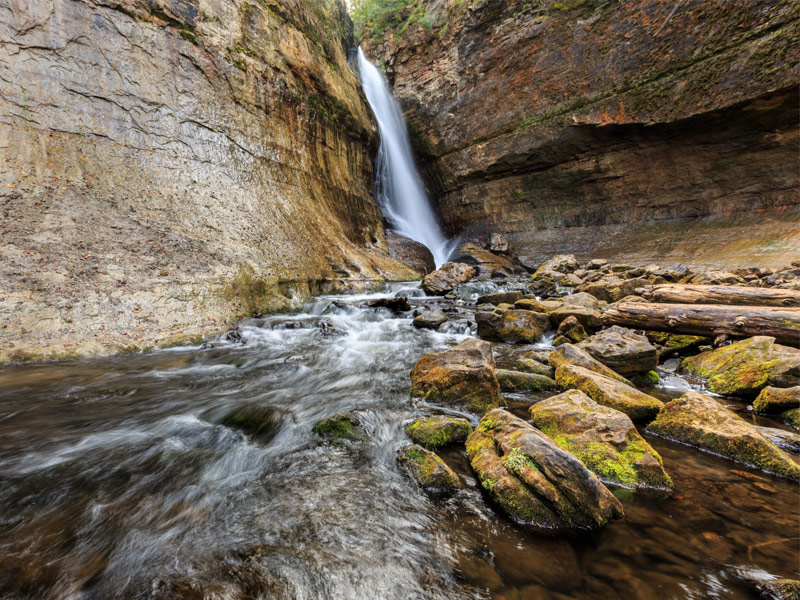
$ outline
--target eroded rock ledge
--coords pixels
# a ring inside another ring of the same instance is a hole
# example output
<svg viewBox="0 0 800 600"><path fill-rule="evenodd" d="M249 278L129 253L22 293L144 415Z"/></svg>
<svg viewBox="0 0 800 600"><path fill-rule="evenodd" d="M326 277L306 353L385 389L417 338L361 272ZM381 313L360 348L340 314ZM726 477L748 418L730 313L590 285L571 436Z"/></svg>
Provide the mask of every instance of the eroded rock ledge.
<svg viewBox="0 0 800 600"><path fill-rule="evenodd" d="M346 50L354 46L351 24L339 0L277 0L273 2L172 0L0 0L0 199L2 226L0 237L0 361L113 352L177 342L218 332L234 317L256 311L286 309L314 291L345 288L382 278L414 277L387 255L380 213L370 191L376 133L356 78L346 63Z"/></svg>
<svg viewBox="0 0 800 600"><path fill-rule="evenodd" d="M511 0L506 2L418 0L427 7L429 29L414 25L369 50L384 63L404 110L444 224L451 233L501 231L509 234L512 250L533 266L556 251L578 252L584 259L606 250L610 256L670 257L690 264L741 264L754 254L767 266L782 266L799 242L800 182L795 164L800 53L793 41L800 35L800 6L787 0L684 2L627 1ZM702 218L702 237L692 228Z"/></svg>

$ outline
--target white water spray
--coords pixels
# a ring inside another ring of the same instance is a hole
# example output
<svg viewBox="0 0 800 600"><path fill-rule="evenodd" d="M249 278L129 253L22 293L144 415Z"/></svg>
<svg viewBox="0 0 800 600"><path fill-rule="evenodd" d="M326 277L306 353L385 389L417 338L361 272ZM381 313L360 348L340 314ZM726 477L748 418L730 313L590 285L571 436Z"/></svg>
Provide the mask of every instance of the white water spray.
<svg viewBox="0 0 800 600"><path fill-rule="evenodd" d="M363 52L359 47L358 60L361 84L377 121L381 140L380 148L376 163L376 188L379 203L384 215L398 233L423 244L429 248L438 267L446 261L450 253L447 242L439 227L414 162L408 134L402 112L380 71L366 59Z"/></svg>

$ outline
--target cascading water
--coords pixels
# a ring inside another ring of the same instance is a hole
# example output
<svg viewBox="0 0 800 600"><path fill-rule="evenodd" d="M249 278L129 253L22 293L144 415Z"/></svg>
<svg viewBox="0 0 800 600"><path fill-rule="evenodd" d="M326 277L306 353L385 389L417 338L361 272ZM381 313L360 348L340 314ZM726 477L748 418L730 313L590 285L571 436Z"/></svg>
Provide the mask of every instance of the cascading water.
<svg viewBox="0 0 800 600"><path fill-rule="evenodd" d="M359 47L358 60L361 83L378 124L381 141L376 167L376 188L383 213L398 233L421 243L429 248L438 267L447 260L450 253L448 243L439 227L414 162L407 130L402 111L379 70L366 59L363 52Z"/></svg>

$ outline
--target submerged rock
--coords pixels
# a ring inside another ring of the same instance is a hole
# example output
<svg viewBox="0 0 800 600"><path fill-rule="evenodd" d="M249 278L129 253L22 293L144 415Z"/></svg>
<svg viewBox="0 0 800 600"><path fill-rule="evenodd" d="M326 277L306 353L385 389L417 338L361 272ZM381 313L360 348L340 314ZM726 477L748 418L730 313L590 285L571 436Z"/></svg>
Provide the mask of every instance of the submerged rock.
<svg viewBox="0 0 800 600"><path fill-rule="evenodd" d="M578 389L582 391L599 404L613 408L622 412L635 421L648 421L654 418L663 406L661 401L626 384L576 365L563 364L556 369L556 381L562 389Z"/></svg>
<svg viewBox="0 0 800 600"><path fill-rule="evenodd" d="M761 390L758 396L753 403L753 408L756 412L770 414L778 414L793 409L800 408L800 386L796 386L789 388L777 388L769 386Z"/></svg>
<svg viewBox="0 0 800 600"><path fill-rule="evenodd" d="M514 309L500 312L479 312L475 314L478 336L487 340L518 343L533 343L539 340L549 328L549 321L546 314L523 310Z"/></svg>
<svg viewBox="0 0 800 600"><path fill-rule="evenodd" d="M423 275L433 272L436 268L434 258L430 250L423 244L402 235L394 231L386 230L386 237L389 256L402 263L417 272Z"/></svg>
<svg viewBox="0 0 800 600"><path fill-rule="evenodd" d="M439 415L436 416L418 419L406 427L406 432L415 443L430 449L435 449L442 446L465 441L472 429L468 419Z"/></svg>
<svg viewBox="0 0 800 600"><path fill-rule="evenodd" d="M624 515L621 504L580 461L553 442L543 433L505 410L497 409L486 414L467 440L466 448L471 464L483 487L491 497L514 521L549 530L597 529Z"/></svg>
<svg viewBox="0 0 800 600"><path fill-rule="evenodd" d="M496 375L501 391L536 391L557 389L557 385L555 381L548 376L529 372L525 372L501 369L496 369Z"/></svg>
<svg viewBox="0 0 800 600"><path fill-rule="evenodd" d="M466 282L473 278L477 272L474 268L466 264L453 262L448 262L443 264L440 268L433 271L424 277L422 281L421 287L428 295L444 295L450 292L458 285Z"/></svg>
<svg viewBox="0 0 800 600"><path fill-rule="evenodd" d="M556 369L563 364L569 364L579 366L604 376L619 381L628 385L633 385L628 380L591 356L587 352L576 346L565 342L549 354L548 359L549 363Z"/></svg>
<svg viewBox="0 0 800 600"><path fill-rule="evenodd" d="M576 317L571 315L562 321L558 328L553 342L553 346L558 346L567 343L578 343L586 339L588 335L583 327Z"/></svg>
<svg viewBox="0 0 800 600"><path fill-rule="evenodd" d="M680 370L695 376L705 379L709 390L715 393L729 395L753 396L766 386L789 387L800 385L800 350L775 343L775 338L766 336L757 336L714 350L710 350L695 356L686 358L680 363Z"/></svg>
<svg viewBox="0 0 800 600"><path fill-rule="evenodd" d="M576 456L604 482L631 488L671 489L673 484L671 479L664 469L661 457L639 434L630 418L622 412L597 403L580 390L571 390L537 403L531 407L530 412L533 423L560 446Z"/></svg>
<svg viewBox="0 0 800 600"><path fill-rule="evenodd" d="M358 416L352 413L338 413L319 422L313 427L312 431L315 435L334 440L362 441L366 439L366 434L362 427Z"/></svg>
<svg viewBox="0 0 800 600"><path fill-rule="evenodd" d="M448 317L442 313L437 311L426 311L413 319L412 325L417 328L436 329L449 320Z"/></svg>
<svg viewBox="0 0 800 600"><path fill-rule="evenodd" d="M782 450L789 451L795 453L800 453L800 434L794 432L772 427L759 426L755 426L756 430Z"/></svg>
<svg viewBox="0 0 800 600"><path fill-rule="evenodd" d="M487 342L471 338L462 342L453 348L442 352L423 355L417 362L411 373L412 386L410 391L413 396L419 396L431 401L436 401L461 406L479 413L498 407L501 403L500 389L495 374L495 362L492 354L491 345Z"/></svg>
<svg viewBox="0 0 800 600"><path fill-rule="evenodd" d="M587 352L593 357L616 372L623 375L645 372L655 369L658 364L658 353L656 348L649 342L645 336L637 334L628 329L615 325L596 333L576 346Z"/></svg>
<svg viewBox="0 0 800 600"><path fill-rule="evenodd" d="M426 491L433 493L440 493L452 491L461 487L460 481L457 474L437 455L417 444L410 444L399 449L397 455L398 464Z"/></svg>
<svg viewBox="0 0 800 600"><path fill-rule="evenodd" d="M224 414L220 420L220 424L257 437L264 441L272 438L276 434L281 422L281 411L269 406L244 405L236 407Z"/></svg>
<svg viewBox="0 0 800 600"><path fill-rule="evenodd" d="M732 460L792 479L800 479L800 467L749 423L727 409L714 399L696 392L687 392L681 397L666 404L654 421L647 426L647 430L657 435L702 449L728 458Z"/></svg>

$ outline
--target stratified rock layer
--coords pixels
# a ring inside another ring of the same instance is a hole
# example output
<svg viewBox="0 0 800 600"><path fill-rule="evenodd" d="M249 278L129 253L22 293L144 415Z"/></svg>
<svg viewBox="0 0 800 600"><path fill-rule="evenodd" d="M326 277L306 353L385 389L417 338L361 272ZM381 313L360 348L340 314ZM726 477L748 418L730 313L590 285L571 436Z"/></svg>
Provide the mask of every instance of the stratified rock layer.
<svg viewBox="0 0 800 600"><path fill-rule="evenodd" d="M508 233L509 248L533 266L556 251L569 251L585 257L601 252L651 258L666 257L695 264L727 262L739 265L757 255L765 267L787 264L800 239L800 176L796 167L798 84L800 80L800 5L791 0L711 1L702 2L569 0L507 1L424 0L429 30L413 25L370 50L383 61L405 114L446 229Z"/></svg>
<svg viewBox="0 0 800 600"><path fill-rule="evenodd" d="M183 341L220 332L235 315L287 308L313 291L342 289L376 277L414 277L386 254L381 215L370 192L376 133L356 78L345 61L346 48L354 46L350 23L339 0L258 2L177 0L0 0L0 202L3 224L0 245L0 361L109 352Z"/></svg>

